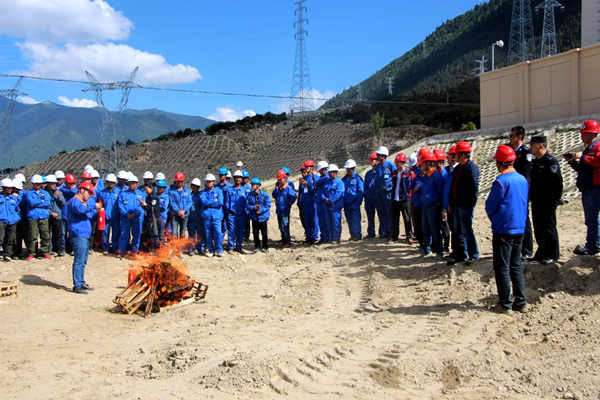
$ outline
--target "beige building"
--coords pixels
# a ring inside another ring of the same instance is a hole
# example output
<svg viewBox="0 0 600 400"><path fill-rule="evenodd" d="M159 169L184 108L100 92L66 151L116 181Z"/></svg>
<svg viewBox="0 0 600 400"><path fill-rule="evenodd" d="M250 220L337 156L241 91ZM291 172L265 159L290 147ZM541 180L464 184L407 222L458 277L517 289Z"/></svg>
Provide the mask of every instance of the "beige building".
<svg viewBox="0 0 600 400"><path fill-rule="evenodd" d="M564 118L583 116L600 113L600 43L580 49L576 49L550 57L522 63L480 75L481 89L480 87L481 127L486 128L529 123Z"/></svg>
<svg viewBox="0 0 600 400"><path fill-rule="evenodd" d="M600 43L600 0L582 0L582 22L581 31L582 35L581 40L581 47L585 47Z"/></svg>

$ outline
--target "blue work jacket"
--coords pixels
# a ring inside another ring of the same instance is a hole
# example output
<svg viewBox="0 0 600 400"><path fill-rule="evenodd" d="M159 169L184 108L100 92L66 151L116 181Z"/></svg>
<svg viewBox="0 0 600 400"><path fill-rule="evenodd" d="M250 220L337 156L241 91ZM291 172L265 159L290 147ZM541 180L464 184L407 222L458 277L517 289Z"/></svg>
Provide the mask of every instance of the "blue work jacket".
<svg viewBox="0 0 600 400"><path fill-rule="evenodd" d="M189 217L188 221L196 222L200 222L202 219L201 211L202 211L200 203L200 192L195 193L191 191L192 199L192 204L190 208Z"/></svg>
<svg viewBox="0 0 600 400"><path fill-rule="evenodd" d="M225 203L224 206L228 214L240 216L246 216L246 200L247 194L246 188L242 186L238 187L232 186L225 193L224 199Z"/></svg>
<svg viewBox="0 0 600 400"><path fill-rule="evenodd" d="M359 207L362 203L364 195L364 182L362 177L355 172L349 177L347 175L342 178L343 185L345 190L344 195L344 207L348 209L355 209Z"/></svg>
<svg viewBox="0 0 600 400"><path fill-rule="evenodd" d="M327 183L324 187L323 194L323 200L327 198L330 204L327 204L327 209L334 211L339 211L343 208L344 204L344 196L345 188L344 184L340 178L336 177L335 179L329 179Z"/></svg>
<svg viewBox="0 0 600 400"><path fill-rule="evenodd" d="M329 178L326 174L325 176L320 176L316 177L315 175L316 181L316 191L315 200L317 204L320 204L324 202L324 199L323 194L325 186L329 180Z"/></svg>
<svg viewBox="0 0 600 400"><path fill-rule="evenodd" d="M421 201L424 206L431 204L437 203L441 203L443 200L443 193L445 181L441 173L436 170L429 177L426 173L423 177L423 184L421 190Z"/></svg>
<svg viewBox="0 0 600 400"><path fill-rule="evenodd" d="M486 212L492 223L492 233L499 234L519 235L524 234L526 225L528 207L527 209L529 186L526 179L513 168L509 168L496 178L493 184L485 204Z"/></svg>
<svg viewBox="0 0 600 400"><path fill-rule="evenodd" d="M34 220L38 220L45 219L49 218L49 211L51 204L51 195L46 191L40 188L39 192L32 190L25 192L25 201L27 205L27 217L29 221Z"/></svg>
<svg viewBox="0 0 600 400"><path fill-rule="evenodd" d="M376 180L377 188L377 192L378 196L384 196L390 193L393 185L392 180L392 172L397 171L395 164L387 160L382 163L378 164L376 167L377 176Z"/></svg>
<svg viewBox="0 0 600 400"><path fill-rule="evenodd" d="M74 197L68 202L67 206L68 210L67 215L68 215L67 220L69 235L72 237L79 237L90 238L92 229L90 221L96 210L93 201L83 202L78 198Z"/></svg>
<svg viewBox="0 0 600 400"><path fill-rule="evenodd" d="M371 199L377 199L377 173L375 169L370 169L372 170L367 171L365 175L364 182L364 197Z"/></svg>
<svg viewBox="0 0 600 400"><path fill-rule="evenodd" d="M289 215L292 206L296 200L297 196L293 188L289 184L284 188L276 187L271 195L276 199L276 214L281 215Z"/></svg>
<svg viewBox="0 0 600 400"><path fill-rule="evenodd" d="M118 198L121 191L116 185L112 191L106 188L99 192L98 196L98 200L101 200L103 204L103 208L105 209L106 221L119 220L119 213Z"/></svg>
<svg viewBox="0 0 600 400"><path fill-rule="evenodd" d="M302 185L299 186L299 193L298 206L302 208L309 208L314 206L315 202L315 197L317 189L317 180L315 175L310 174L304 178L307 184L306 186Z"/></svg>
<svg viewBox="0 0 600 400"><path fill-rule="evenodd" d="M189 216L189 212L192 205L192 200L191 191L187 187L183 186L182 192L178 190L175 186L171 186L169 190L169 201L170 199L169 207L172 212L177 213L182 210L186 212L186 216Z"/></svg>
<svg viewBox="0 0 600 400"><path fill-rule="evenodd" d="M12 225L18 222L21 218L20 213L19 200L18 196L11 194L5 197L4 193L0 193L0 223Z"/></svg>
<svg viewBox="0 0 600 400"><path fill-rule="evenodd" d="M223 195L222 191L216 187L211 190L207 188L200 192L200 204L202 208L202 217L204 221L218 221L223 219L223 206L224 202Z"/></svg>
<svg viewBox="0 0 600 400"><path fill-rule="evenodd" d="M271 204L271 200L269 196L265 191L259 190L259 193L252 192L246 199L246 208L251 220L255 221L264 222L269 220L270 216ZM259 213L254 209L256 205L259 205Z"/></svg>
<svg viewBox="0 0 600 400"><path fill-rule="evenodd" d="M120 218L125 218L129 215L133 215L136 219L139 218L143 218L144 212L139 200L144 201L146 197L135 191L128 189L127 190L120 192L118 198L118 203Z"/></svg>

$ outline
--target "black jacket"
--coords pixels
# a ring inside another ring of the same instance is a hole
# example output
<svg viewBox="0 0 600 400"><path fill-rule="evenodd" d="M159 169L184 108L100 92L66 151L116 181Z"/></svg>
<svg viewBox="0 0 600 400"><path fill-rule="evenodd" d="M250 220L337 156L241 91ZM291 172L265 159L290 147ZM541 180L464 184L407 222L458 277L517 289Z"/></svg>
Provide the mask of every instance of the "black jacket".
<svg viewBox="0 0 600 400"><path fill-rule="evenodd" d="M146 205L144 208L144 220L143 222L144 228L143 230L148 232L152 236L158 236L160 228L161 213L160 206L160 199L156 193L153 192L147 196L145 201Z"/></svg>
<svg viewBox="0 0 600 400"><path fill-rule="evenodd" d="M452 173L452 181L450 189L450 200L449 205L452 207L460 206L467 207L475 207L478 198L479 180L479 169L470 159L464 166L460 164L455 167ZM455 186L455 182L458 186L456 191L454 190ZM457 184L456 181L457 177L459 177Z"/></svg>
<svg viewBox="0 0 600 400"><path fill-rule="evenodd" d="M533 157L530 153L530 149L524 144L515 151L517 157L514 163L514 167L517 172L524 176L530 184L530 177Z"/></svg>
<svg viewBox="0 0 600 400"><path fill-rule="evenodd" d="M539 159L535 159L532 164L530 188L529 194L532 203L547 203L553 205L562 198L563 186L563 180L558 160L547 152L546 154Z"/></svg>

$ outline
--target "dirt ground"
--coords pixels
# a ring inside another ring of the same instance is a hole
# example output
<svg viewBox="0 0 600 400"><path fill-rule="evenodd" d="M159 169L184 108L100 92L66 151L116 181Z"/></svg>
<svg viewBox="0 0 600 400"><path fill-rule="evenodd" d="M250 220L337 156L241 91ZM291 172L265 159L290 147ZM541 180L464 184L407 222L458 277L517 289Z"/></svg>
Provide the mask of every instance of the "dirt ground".
<svg viewBox="0 0 600 400"><path fill-rule="evenodd" d="M529 314L498 315L488 310L497 300L491 257L491 232L480 201L476 215L476 231L483 259L451 268L444 262L419 258L415 247L404 244L388 246L379 238L358 244L345 240L338 246L305 247L299 244L288 250L273 250L267 254L228 255L221 259L197 256L186 258L192 277L211 286L205 301L146 318L114 312L112 300L127 282L127 261L94 254L89 262L85 278L96 290L86 296L70 294L72 258L4 263L0 268L0 281L20 280L18 299L0 299L1 322L0 399L181 399L198 398L221 399L307 398L324 399L536 399L545 398L600 399L600 261L595 257L570 258L574 247L584 241L585 231L579 199L558 211L562 258L557 266L525 265L527 293L532 306ZM292 226L293 240L303 239L297 217ZM271 238L279 240L274 217L269 226Z"/></svg>

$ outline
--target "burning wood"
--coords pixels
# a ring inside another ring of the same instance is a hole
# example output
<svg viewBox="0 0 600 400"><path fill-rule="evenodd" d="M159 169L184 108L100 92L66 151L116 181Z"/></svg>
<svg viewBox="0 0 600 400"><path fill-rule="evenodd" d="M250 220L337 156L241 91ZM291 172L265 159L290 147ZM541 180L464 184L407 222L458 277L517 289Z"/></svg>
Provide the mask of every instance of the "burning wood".
<svg viewBox="0 0 600 400"><path fill-rule="evenodd" d="M194 241L178 238L170 238L165 246L157 249L155 253L141 253L136 256L136 261L132 266L138 274L129 274L134 276L126 288L117 295L114 301L121 309L129 314L134 313L144 305L144 316L150 314L153 310L159 312L171 308L191 303L204 298L208 289L208 286L194 280L189 276L187 266L178 256L183 250L194 245Z"/></svg>

